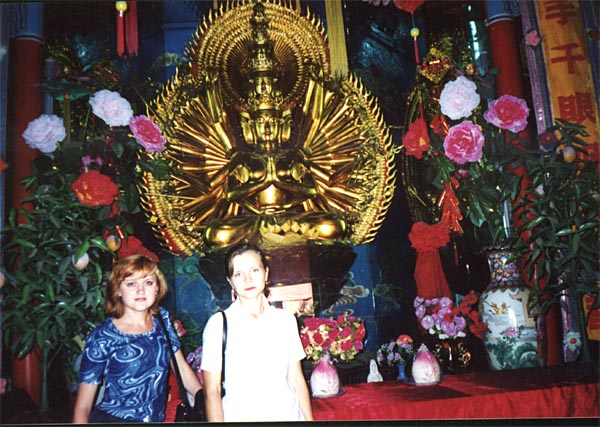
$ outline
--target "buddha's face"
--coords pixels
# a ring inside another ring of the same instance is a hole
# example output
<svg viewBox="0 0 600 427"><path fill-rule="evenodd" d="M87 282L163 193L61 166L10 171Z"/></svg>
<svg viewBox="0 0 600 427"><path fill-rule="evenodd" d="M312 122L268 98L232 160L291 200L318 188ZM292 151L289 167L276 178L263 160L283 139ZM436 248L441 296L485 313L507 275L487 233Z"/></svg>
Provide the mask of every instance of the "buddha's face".
<svg viewBox="0 0 600 427"><path fill-rule="evenodd" d="M257 77L256 80L255 86L255 90L258 95L262 96L266 94L271 95L273 91L273 80L272 78L267 76L262 76L264 77Z"/></svg>
<svg viewBox="0 0 600 427"><path fill-rule="evenodd" d="M254 130L258 142L267 143L276 142L279 134L279 128L280 126L278 117L276 111L272 110L263 110L254 120Z"/></svg>

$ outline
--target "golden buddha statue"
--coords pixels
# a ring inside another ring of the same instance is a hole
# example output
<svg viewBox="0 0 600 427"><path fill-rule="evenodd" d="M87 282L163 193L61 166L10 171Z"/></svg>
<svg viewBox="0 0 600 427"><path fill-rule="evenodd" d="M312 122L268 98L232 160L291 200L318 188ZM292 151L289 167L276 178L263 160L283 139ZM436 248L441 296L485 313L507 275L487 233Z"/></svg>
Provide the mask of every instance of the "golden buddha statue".
<svg viewBox="0 0 600 427"><path fill-rule="evenodd" d="M279 3L259 2L224 6L201 27L186 52L192 62L179 68L175 76L149 110L164 131L168 143L164 152L154 154L173 164L173 178L160 182L147 173L142 193L150 222L172 252L186 255L229 246L242 241L252 241L263 246L289 244L313 240L329 242L363 243L373 238L390 204L395 180L391 142L374 101L354 78L333 79L329 77L325 39L314 18L304 17Z"/></svg>

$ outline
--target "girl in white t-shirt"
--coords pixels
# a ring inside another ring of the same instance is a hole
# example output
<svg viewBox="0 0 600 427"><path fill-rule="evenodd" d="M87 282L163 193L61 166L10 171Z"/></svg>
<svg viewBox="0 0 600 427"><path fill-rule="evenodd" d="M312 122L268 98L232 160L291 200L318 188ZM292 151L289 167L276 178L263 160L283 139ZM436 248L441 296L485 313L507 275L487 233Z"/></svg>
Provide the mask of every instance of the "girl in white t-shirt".
<svg viewBox="0 0 600 427"><path fill-rule="evenodd" d="M223 328L223 321L220 313L211 317L205 327L203 335L203 350L202 365L208 421L284 421L313 420L311 405L308 389L301 366L301 361L305 355L299 336L296 319L292 313L270 306L264 294L269 272L263 252L255 245L243 244L231 248L226 257L227 277L236 299L225 312L227 319L227 338L225 362L224 398L221 393L221 352Z"/></svg>

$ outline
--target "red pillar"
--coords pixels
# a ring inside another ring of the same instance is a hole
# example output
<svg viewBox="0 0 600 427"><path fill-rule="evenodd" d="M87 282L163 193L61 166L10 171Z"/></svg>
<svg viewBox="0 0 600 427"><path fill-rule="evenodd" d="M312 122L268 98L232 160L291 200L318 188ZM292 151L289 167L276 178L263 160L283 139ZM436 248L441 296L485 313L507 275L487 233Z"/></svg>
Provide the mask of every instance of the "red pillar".
<svg viewBox="0 0 600 427"><path fill-rule="evenodd" d="M522 78L519 48L515 26L512 15L508 9L508 2L501 0L486 0L487 18L487 28L493 66L499 70L495 80L496 92L497 97L506 94L525 99L524 87ZM556 310L550 310L545 318L547 344L546 353L546 362L548 366L562 364L562 337L560 320L560 313L557 314ZM535 123L535 119L530 117L529 126L519 135L530 142L530 130ZM517 170L518 174L525 175L524 171Z"/></svg>
<svg viewBox="0 0 600 427"><path fill-rule="evenodd" d="M43 79L43 70L44 58L41 40L42 18L42 3L13 3L11 13L11 38L9 44L9 63L7 113L9 132L6 150L9 167L7 171L7 186L10 196L10 208L19 206L31 208L22 204L23 198L28 194L20 180L33 172L29 164L39 153L26 145L21 135L30 121L38 117L42 112L42 96L38 86ZM41 373L38 360L30 353L22 359L12 359L12 383L14 388L24 389L36 404L40 405L41 387Z"/></svg>

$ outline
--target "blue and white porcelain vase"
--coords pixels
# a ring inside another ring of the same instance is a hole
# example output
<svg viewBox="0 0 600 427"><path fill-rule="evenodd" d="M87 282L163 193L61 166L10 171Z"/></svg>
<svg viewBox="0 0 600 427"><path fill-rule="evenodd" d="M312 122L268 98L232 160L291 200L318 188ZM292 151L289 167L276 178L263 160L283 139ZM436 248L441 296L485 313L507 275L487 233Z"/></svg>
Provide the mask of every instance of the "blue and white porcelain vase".
<svg viewBox="0 0 600 427"><path fill-rule="evenodd" d="M482 321L488 323L488 332L484 339L490 370L503 370L530 367L543 366L544 360L542 346L538 344L538 336L535 317L528 309L530 289L522 280L518 260L510 260L513 254L510 250L493 250L486 253L490 269L490 282L480 297L479 308L482 315Z"/></svg>

